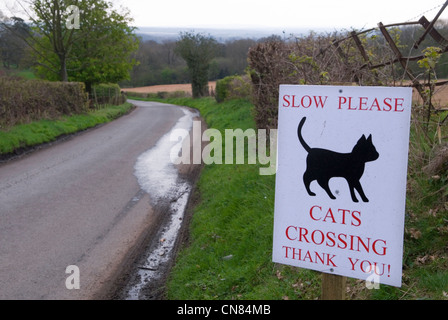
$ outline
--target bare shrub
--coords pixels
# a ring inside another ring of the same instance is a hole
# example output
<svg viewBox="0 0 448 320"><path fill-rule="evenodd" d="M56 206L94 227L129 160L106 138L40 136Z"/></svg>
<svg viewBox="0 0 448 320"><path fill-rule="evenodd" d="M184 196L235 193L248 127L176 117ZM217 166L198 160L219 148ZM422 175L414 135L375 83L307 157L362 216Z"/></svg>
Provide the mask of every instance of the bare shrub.
<svg viewBox="0 0 448 320"><path fill-rule="evenodd" d="M250 49L248 56L251 78L253 86L253 99L255 106L255 117L258 128L277 128L278 89L280 84L298 84L319 85L341 83L356 83L362 85L381 85L389 83L394 79L394 69L388 65L384 65L384 61L388 61L393 58L393 51L384 49L386 45L372 30L373 34L366 33L360 34L352 33L344 33L318 34L311 32L308 36L294 37L287 40L275 39L259 43ZM371 69L374 64L383 65L380 71Z"/></svg>

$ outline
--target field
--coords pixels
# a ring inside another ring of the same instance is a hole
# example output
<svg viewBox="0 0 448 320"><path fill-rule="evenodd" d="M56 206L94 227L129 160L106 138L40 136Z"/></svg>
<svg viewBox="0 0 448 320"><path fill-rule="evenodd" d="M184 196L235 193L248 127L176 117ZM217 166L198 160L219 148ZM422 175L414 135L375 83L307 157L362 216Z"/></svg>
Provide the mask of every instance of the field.
<svg viewBox="0 0 448 320"><path fill-rule="evenodd" d="M192 93L191 84L172 84L170 85L158 85L141 87L133 88L122 88L122 91L131 93L135 93L146 94L151 93L155 94L163 92L171 93L176 92L184 92L187 96L191 96ZM444 85L436 88L433 98L433 104L439 109L448 109L448 85ZM417 91L414 88L413 93L414 101L418 104L422 104L422 100ZM216 80L209 83L210 92L214 92L216 88Z"/></svg>
<svg viewBox="0 0 448 320"><path fill-rule="evenodd" d="M433 103L437 108L444 109L444 110L448 109L448 85L441 85L443 86L436 87L433 98ZM414 101L420 101L422 100L414 88Z"/></svg>
<svg viewBox="0 0 448 320"><path fill-rule="evenodd" d="M170 92L182 92L182 91L191 96L192 92L191 84L173 84L171 85L158 85L142 87L134 88L124 88L121 90L125 92L136 93L147 93ZM216 81L212 81L214 82L209 82L209 88L211 89L210 92L215 91L216 83Z"/></svg>

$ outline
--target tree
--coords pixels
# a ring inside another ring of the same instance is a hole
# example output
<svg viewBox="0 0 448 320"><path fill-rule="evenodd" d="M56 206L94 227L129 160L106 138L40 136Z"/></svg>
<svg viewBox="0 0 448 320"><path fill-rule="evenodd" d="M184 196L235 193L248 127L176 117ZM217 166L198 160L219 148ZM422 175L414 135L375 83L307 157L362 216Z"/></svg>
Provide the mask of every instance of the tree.
<svg viewBox="0 0 448 320"><path fill-rule="evenodd" d="M80 23L80 38L74 42L71 50L72 56L68 61L69 80L73 80L85 82L87 90L90 91L91 85L99 83L116 83L122 80L128 79L133 66L137 64L136 60L131 58L132 53L138 49L139 42L137 37L134 33L135 28L129 25L132 20L127 12L120 13L112 8L112 4L102 0L83 0L88 8L82 12Z"/></svg>
<svg viewBox="0 0 448 320"><path fill-rule="evenodd" d="M129 77L129 72L137 62L129 57L138 47L138 40L134 33L135 28L128 25L132 20L127 12L120 13L112 7L112 3L102 0L33 0L30 4L33 14L29 14L33 27L33 33L26 41L32 49L37 61L37 72L50 80L71 81L85 82L87 90L90 91L91 86L98 83L111 82L115 83Z"/></svg>
<svg viewBox="0 0 448 320"><path fill-rule="evenodd" d="M0 11L0 19L3 21L0 25L0 49L3 66L7 69L14 65L18 68L24 56L26 44L22 39L28 35L30 31L30 27L24 22L24 20L18 17L13 17L9 19L4 18L2 19L2 15Z"/></svg>
<svg viewBox="0 0 448 320"><path fill-rule="evenodd" d="M197 98L208 95L208 76L210 64L215 55L217 46L217 42L214 38L200 34L195 34L188 32L180 33L180 39L176 44L176 52L186 61L189 71L191 79L193 97Z"/></svg>

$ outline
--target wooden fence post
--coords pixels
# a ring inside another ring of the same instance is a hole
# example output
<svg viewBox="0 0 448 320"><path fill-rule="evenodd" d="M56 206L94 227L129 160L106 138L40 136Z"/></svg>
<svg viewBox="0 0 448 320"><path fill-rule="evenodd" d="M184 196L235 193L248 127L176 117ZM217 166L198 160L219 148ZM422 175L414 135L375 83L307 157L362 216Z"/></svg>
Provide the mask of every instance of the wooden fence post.
<svg viewBox="0 0 448 320"><path fill-rule="evenodd" d="M346 284L346 277L341 276L327 273L322 273L321 300L345 300Z"/></svg>

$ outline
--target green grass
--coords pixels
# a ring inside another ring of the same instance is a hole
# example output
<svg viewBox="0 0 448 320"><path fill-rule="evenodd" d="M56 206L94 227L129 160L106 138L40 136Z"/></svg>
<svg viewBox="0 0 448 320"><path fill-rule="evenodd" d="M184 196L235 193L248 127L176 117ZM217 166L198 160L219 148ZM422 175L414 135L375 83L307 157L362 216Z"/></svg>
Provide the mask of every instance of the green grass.
<svg viewBox="0 0 448 320"><path fill-rule="evenodd" d="M275 176L259 176L260 165L211 165L205 166L198 183L199 204L195 207L190 229L190 240L181 251L169 277L166 295L168 299L189 299L193 300L214 299L273 299L320 299L321 274L313 271L271 263L275 180ZM383 285L377 290L367 290L364 281L348 278L347 283L347 299L379 299L384 300L407 299L448 299L448 214L447 195L440 192L448 180L445 173L438 180L424 175L420 169L430 157L421 155L430 153L434 146L433 141L423 138L420 128L413 127L411 137L411 155L409 163L408 192L404 243L403 284L401 288ZM253 106L249 102L242 100L231 101L218 104L210 98L196 100L185 98L160 100L164 102L197 108L210 128L218 129L224 137L224 129L255 128L252 113ZM432 127L428 136L434 136Z"/></svg>
<svg viewBox="0 0 448 320"><path fill-rule="evenodd" d="M19 77L26 79L37 79L37 77L31 69L17 69L13 67L9 69L7 69L2 66L0 66L0 73L3 72L7 74L7 75Z"/></svg>
<svg viewBox="0 0 448 320"><path fill-rule="evenodd" d="M84 114L68 116L64 116L57 120L41 120L26 124L17 125L6 129L0 130L0 154L7 154L12 153L21 148L30 147L53 141L63 135L70 134L90 128L100 124L108 122L126 113L131 109L132 105L127 103L117 106L110 106Z"/></svg>
<svg viewBox="0 0 448 320"><path fill-rule="evenodd" d="M16 75L25 79L37 79L37 77L34 73L33 71L29 70L23 70L18 72L14 75Z"/></svg>

